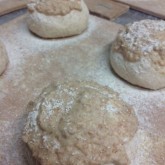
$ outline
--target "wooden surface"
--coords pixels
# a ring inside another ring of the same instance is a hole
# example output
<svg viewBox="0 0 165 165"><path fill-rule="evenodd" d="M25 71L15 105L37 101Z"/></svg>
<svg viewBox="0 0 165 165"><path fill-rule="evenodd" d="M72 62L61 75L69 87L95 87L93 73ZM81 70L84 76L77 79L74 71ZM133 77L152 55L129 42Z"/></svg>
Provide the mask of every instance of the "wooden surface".
<svg viewBox="0 0 165 165"><path fill-rule="evenodd" d="M50 40L41 39L31 34L28 29L26 24L25 17L21 17L6 24L0 26L0 36L6 47L9 57L10 62L6 71L0 78L0 165L25 165L23 145L21 139L22 128L23 128L25 121L24 115L26 112L26 107L29 101L34 99L42 90L46 86L51 83L68 79L81 79L85 80L90 79L95 79L97 73L99 68L104 68L104 63L109 64L109 59L108 61L110 43L113 41L121 25L116 24L94 16L90 16L89 26L87 31L80 35L66 39Z"/></svg>
<svg viewBox="0 0 165 165"><path fill-rule="evenodd" d="M20 9L27 7L26 6L27 1L25 0L0 0L0 16L14 11Z"/></svg>
<svg viewBox="0 0 165 165"><path fill-rule="evenodd" d="M81 35L65 39L49 40L41 39L31 34L28 29L26 24L25 17L21 17L1 26L0 27L0 36L6 47L9 57L10 62L6 71L0 78L0 165L26 165L26 162L24 158L24 149L21 138L22 129L23 129L25 121L26 107L29 101L34 99L39 95L43 88L49 84L61 81L77 79L80 80L92 80L98 82L99 84L106 85L119 93L120 98L122 99L133 107L136 113L139 123L139 128L133 139L126 146L127 152L132 165L164 165L165 151L165 98L165 88L157 91L152 91L133 86L119 78L110 68L109 59L110 44L115 39L117 32L122 26L91 15L88 30Z"/></svg>
<svg viewBox="0 0 165 165"><path fill-rule="evenodd" d="M132 8L143 12L149 14L160 18L165 19L165 1L163 0L116 0L114 1L121 2L128 5Z"/></svg>
<svg viewBox="0 0 165 165"><path fill-rule="evenodd" d="M128 11L129 7L128 5L124 5L120 3L114 2L110 0L85 0L86 3L88 7L91 12L92 13L107 19L111 19L110 20L120 16L121 15ZM28 1L29 0L0 0L0 16L14 11L20 9L25 8Z"/></svg>
<svg viewBox="0 0 165 165"><path fill-rule="evenodd" d="M127 5L125 5L120 3L114 2L110 0L85 0L86 3L89 9L92 14L95 14L104 18L109 19L114 19L120 16L125 13L129 10L129 6Z"/></svg>

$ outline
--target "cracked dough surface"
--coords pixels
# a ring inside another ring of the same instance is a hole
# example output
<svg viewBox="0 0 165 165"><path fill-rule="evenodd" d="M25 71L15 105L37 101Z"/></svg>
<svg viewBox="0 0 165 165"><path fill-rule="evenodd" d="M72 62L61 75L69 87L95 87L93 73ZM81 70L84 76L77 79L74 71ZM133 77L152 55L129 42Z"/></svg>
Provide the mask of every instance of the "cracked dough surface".
<svg viewBox="0 0 165 165"><path fill-rule="evenodd" d="M93 82L87 82L73 81L71 82L67 82L62 84L52 85L45 89L35 102L31 102L28 109L30 110L27 120L23 135L24 142L27 143L34 156L41 165L92 165L127 165L130 163L125 150L124 144L131 140L137 130L138 124L137 119L132 108L120 99L117 93L107 87L105 87Z"/></svg>
<svg viewBox="0 0 165 165"><path fill-rule="evenodd" d="M77 35L82 33L86 30L88 26L89 12L87 7L83 0L73 0L75 1L67 0L54 0L47 0L49 1L41 0L34 0L34 1L28 4L28 9L29 13L27 19L27 23L29 28L32 32L40 37L45 38L60 38L72 36Z"/></svg>
<svg viewBox="0 0 165 165"><path fill-rule="evenodd" d="M0 75L2 75L2 74L5 70L7 66L8 62L8 58L7 54L6 49L3 43L0 41Z"/></svg>
<svg viewBox="0 0 165 165"><path fill-rule="evenodd" d="M110 58L112 67L117 74L124 79L131 83L145 88L154 89L159 89L165 87L165 21L161 20L144 20L132 23L126 26L124 30L119 33L112 47L111 52Z"/></svg>

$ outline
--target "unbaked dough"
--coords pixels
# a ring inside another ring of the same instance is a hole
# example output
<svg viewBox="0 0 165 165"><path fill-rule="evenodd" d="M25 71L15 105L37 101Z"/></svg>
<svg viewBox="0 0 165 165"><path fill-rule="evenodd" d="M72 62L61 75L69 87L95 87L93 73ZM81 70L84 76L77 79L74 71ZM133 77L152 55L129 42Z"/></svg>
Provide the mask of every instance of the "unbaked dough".
<svg viewBox="0 0 165 165"><path fill-rule="evenodd" d="M2 74L5 70L7 66L8 62L8 58L7 54L6 49L3 43L0 41L0 75L2 75Z"/></svg>
<svg viewBox="0 0 165 165"><path fill-rule="evenodd" d="M124 30L120 31L115 41L112 46L110 58L111 63L112 67L117 74L124 79L131 83L145 88L154 89L159 89L165 87L165 21L161 20L143 20L141 21L132 23L127 25Z"/></svg>
<svg viewBox="0 0 165 165"><path fill-rule="evenodd" d="M29 113L23 135L23 141L27 144L36 160L42 165L96 165L128 165L130 163L125 150L124 144L131 140L137 130L138 125L136 117L132 108L122 101L115 92L107 87L105 87L93 82L87 82L73 81L55 85L52 85L45 89L36 101L29 104L30 113Z"/></svg>
<svg viewBox="0 0 165 165"><path fill-rule="evenodd" d="M80 34L87 29L89 16L89 12L87 7L83 0L33 0L32 2L28 4L28 8L29 14L28 13L27 23L30 30L37 35L44 38L59 38L71 36Z"/></svg>

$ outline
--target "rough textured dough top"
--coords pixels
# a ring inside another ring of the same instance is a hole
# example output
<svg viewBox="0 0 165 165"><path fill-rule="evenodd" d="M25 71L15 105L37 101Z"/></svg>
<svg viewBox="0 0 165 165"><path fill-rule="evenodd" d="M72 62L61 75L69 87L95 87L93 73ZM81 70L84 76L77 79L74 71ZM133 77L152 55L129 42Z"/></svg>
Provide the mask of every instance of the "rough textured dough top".
<svg viewBox="0 0 165 165"><path fill-rule="evenodd" d="M70 13L70 11L74 10L81 11L82 9L81 4L81 0L33 0L33 2L28 5L28 8L30 12L33 12L34 11L34 7L38 12L45 14L46 15L65 15L69 13Z"/></svg>
<svg viewBox="0 0 165 165"><path fill-rule="evenodd" d="M8 63L8 58L6 50L4 45L0 40L0 75L3 73L6 68L6 67Z"/></svg>
<svg viewBox="0 0 165 165"><path fill-rule="evenodd" d="M81 34L82 33L87 29L88 25L89 12L87 7L83 0L79 1L75 0L77 1L63 0L58 2L57 0L53 1L54 0L42 1L37 1L35 0L35 2L28 5L29 11L29 13L27 17L27 21L28 27L32 32L40 37L45 38L61 38L68 37ZM75 8L75 4L80 5L81 10L74 10L76 9L71 10L71 8ZM36 9L37 5L40 11L42 10L42 12L40 12ZM47 14L43 13L44 12L48 13Z"/></svg>
<svg viewBox="0 0 165 165"><path fill-rule="evenodd" d="M57 165L55 164L64 165L89 165L93 164L102 165L111 164L116 165L120 164L124 165L128 165L129 161L123 144L129 141L134 135L137 129L137 121L133 109L120 100L118 96L115 92L108 88L92 82L67 82L69 83L60 84L55 86L51 86L44 90L40 97L35 102L30 104L30 111L24 131L23 139L32 151L35 158L43 165Z"/></svg>
<svg viewBox="0 0 165 165"><path fill-rule="evenodd" d="M165 21L161 20L141 20L143 21L135 22L131 25L127 25L125 29L119 33L117 38L113 46L113 52L118 52L123 55L123 57L127 60L131 62L135 62L139 60L143 56L145 56L150 59L155 69L160 71L160 67L162 73L165 73Z"/></svg>

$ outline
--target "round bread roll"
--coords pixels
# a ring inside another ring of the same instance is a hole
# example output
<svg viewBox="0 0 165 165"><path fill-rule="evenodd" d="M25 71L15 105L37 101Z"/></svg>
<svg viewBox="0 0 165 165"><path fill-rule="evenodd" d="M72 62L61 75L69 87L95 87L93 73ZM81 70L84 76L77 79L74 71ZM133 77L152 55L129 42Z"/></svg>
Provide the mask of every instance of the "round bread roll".
<svg viewBox="0 0 165 165"><path fill-rule="evenodd" d="M127 25L124 30L120 31L115 41L112 46L110 58L111 63L112 67L117 74L124 79L133 84L142 87L156 90L165 87L165 21L161 20L144 20Z"/></svg>
<svg viewBox="0 0 165 165"><path fill-rule="evenodd" d="M127 165L130 163L123 145L131 140L137 130L138 125L136 116L135 115L133 109L120 99L116 93L110 89L102 86L93 82L87 82L73 81L60 84L54 86L52 85L45 89L36 101L29 104L30 113L29 113L23 135L23 140L27 145L39 164L44 165L89 165L93 164L102 165Z"/></svg>
<svg viewBox="0 0 165 165"><path fill-rule="evenodd" d="M2 75L2 74L5 70L7 66L8 62L8 58L7 54L6 49L3 43L0 41L0 75Z"/></svg>
<svg viewBox="0 0 165 165"><path fill-rule="evenodd" d="M32 2L28 4L28 8L29 14L28 13L27 23L30 30L37 35L44 38L58 38L67 37L80 34L87 28L88 24L89 12L87 7L83 0L33 0Z"/></svg>

